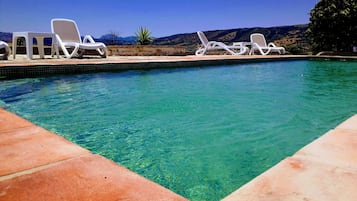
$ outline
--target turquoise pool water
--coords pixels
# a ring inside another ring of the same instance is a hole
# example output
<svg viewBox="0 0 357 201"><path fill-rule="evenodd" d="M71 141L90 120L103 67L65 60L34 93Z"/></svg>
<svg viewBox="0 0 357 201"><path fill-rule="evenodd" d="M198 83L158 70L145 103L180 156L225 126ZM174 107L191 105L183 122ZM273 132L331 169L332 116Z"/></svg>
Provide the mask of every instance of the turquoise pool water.
<svg viewBox="0 0 357 201"><path fill-rule="evenodd" d="M171 69L90 74L4 81L0 81L0 106L44 127L96 153L103 155L191 200L217 200L221 199L275 164L326 132L357 112L357 62L297 61L218 66L202 68Z"/></svg>

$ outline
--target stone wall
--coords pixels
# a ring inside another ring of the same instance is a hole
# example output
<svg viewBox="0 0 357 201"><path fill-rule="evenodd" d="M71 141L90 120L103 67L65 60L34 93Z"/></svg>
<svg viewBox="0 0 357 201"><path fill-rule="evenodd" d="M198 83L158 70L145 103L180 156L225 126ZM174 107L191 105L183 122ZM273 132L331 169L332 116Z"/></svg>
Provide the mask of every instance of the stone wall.
<svg viewBox="0 0 357 201"><path fill-rule="evenodd" d="M158 45L156 46L152 45L148 46L132 45L120 45L116 46L107 46L108 50L108 56L180 56L191 55L195 53L189 51L186 47L182 46L164 46ZM17 50L17 54L26 54L26 50L25 47L18 47ZM45 54L50 56L51 52L51 47L47 46L45 46ZM97 55L98 53L94 50L88 50L87 49L86 54L91 55ZM38 54L38 51L37 46L33 48L33 54ZM61 56L63 54L60 48L59 48Z"/></svg>
<svg viewBox="0 0 357 201"><path fill-rule="evenodd" d="M108 55L111 56L179 56L188 55L188 53L185 46L165 46L143 45L119 45L117 46L108 46Z"/></svg>

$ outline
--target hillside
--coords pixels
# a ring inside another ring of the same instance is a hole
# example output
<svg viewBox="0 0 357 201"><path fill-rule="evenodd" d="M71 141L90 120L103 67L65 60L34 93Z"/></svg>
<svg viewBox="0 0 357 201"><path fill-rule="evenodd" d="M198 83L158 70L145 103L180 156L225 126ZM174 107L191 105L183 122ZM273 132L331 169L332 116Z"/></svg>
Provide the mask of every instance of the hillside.
<svg viewBox="0 0 357 201"><path fill-rule="evenodd" d="M293 44L297 44L297 42L302 41L302 42L306 41L305 35L308 25L304 24L302 25L284 26L264 28L259 27L249 28L243 28L224 30L220 30L208 31L204 32L209 40L213 40L223 42L227 44L239 41L249 41L250 33L261 33L265 35L267 41L276 43L278 45L288 46ZM179 34L160 38L156 38L154 42L155 45L172 45L195 46L200 44L199 38L196 33L188 33L186 34Z"/></svg>
<svg viewBox="0 0 357 201"><path fill-rule="evenodd" d="M260 27L248 28L241 28L225 30L220 30L206 31L204 32L209 40L213 40L223 42L227 44L232 44L233 42L244 41L249 41L250 33L260 33L264 34L268 42L273 42L277 45L286 47L290 47L288 51L293 47L296 51L296 47L302 51L309 49L309 44L305 41L309 41L306 38L305 33L308 27L307 23L302 25L283 26L264 28ZM153 44L156 45L175 45L186 46L190 51L194 51L200 43L199 39L196 33L188 33L184 34L178 34L170 36L158 38L155 38ZM107 34L95 40L99 42L103 42L108 45L128 45L135 44L136 40L136 37L120 37L111 34ZM12 38L12 33L0 32L0 39L7 42L11 42ZM51 41L45 41L45 44L51 44Z"/></svg>

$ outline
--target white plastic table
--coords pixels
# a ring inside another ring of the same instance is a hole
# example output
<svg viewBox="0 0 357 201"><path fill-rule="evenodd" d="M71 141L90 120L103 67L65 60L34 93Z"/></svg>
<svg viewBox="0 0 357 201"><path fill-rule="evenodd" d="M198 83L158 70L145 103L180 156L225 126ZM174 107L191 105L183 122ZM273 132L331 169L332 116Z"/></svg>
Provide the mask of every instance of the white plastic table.
<svg viewBox="0 0 357 201"><path fill-rule="evenodd" d="M56 41L56 38L54 33L34 32L14 32L13 35L13 44L12 42L13 48L13 57L15 60L16 54L17 44L17 40L20 36L25 38L26 48L27 58L29 59L33 59L33 38L36 38L37 42L38 49L40 57L42 60L44 57L44 47L43 42L44 44L44 38L52 38L52 48L55 48L57 58L59 58L59 54L58 45Z"/></svg>

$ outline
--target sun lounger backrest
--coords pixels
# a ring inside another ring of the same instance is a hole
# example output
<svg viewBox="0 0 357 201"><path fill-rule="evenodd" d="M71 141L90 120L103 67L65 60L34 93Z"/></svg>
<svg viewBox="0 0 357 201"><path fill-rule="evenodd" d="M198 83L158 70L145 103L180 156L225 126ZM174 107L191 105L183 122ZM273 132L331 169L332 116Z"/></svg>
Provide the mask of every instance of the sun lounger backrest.
<svg viewBox="0 0 357 201"><path fill-rule="evenodd" d="M251 34L250 39L251 37L251 42L254 43L255 43L262 47L266 47L267 45L264 35L263 35L259 33L253 33L255 34Z"/></svg>
<svg viewBox="0 0 357 201"><path fill-rule="evenodd" d="M51 25L52 23L52 32L57 34L59 35L63 42L74 42L81 43L81 40L77 25L76 24L74 21L66 19L53 19Z"/></svg>
<svg viewBox="0 0 357 201"><path fill-rule="evenodd" d="M197 33L199 37L199 38L204 46L207 46L208 42L209 42L207 38L203 32L199 31Z"/></svg>

